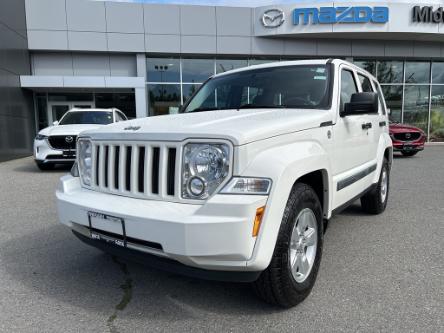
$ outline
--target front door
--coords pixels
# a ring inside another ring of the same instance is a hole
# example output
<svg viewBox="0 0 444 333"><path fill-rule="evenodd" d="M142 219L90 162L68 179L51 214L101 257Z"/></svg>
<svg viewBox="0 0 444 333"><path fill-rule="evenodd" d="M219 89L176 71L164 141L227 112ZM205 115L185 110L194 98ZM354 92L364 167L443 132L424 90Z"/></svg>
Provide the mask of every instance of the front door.
<svg viewBox="0 0 444 333"><path fill-rule="evenodd" d="M94 108L94 102L49 102L48 105L48 120L49 124L51 124L56 121L59 121L65 113L69 110L73 108Z"/></svg>

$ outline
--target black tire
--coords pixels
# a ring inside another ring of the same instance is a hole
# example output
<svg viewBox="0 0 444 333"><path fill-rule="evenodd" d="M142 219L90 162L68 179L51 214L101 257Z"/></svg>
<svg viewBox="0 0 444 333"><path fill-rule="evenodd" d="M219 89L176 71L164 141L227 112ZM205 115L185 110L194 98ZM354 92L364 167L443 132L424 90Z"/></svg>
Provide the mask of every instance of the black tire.
<svg viewBox="0 0 444 333"><path fill-rule="evenodd" d="M54 164L50 163L46 163L46 164L44 163L36 162L37 167L41 170L44 171L53 170L55 166Z"/></svg>
<svg viewBox="0 0 444 333"><path fill-rule="evenodd" d="M362 197L361 198L361 205L364 212L371 214L378 214L382 213L385 209L387 205L389 195L390 181L390 170L387 159L384 158L380 176L376 187ZM383 177L383 173L386 172L387 181L385 198L386 199L382 200L382 194L381 196Z"/></svg>
<svg viewBox="0 0 444 333"><path fill-rule="evenodd" d="M401 151L402 155L408 157L410 157L415 155L419 152L417 151Z"/></svg>
<svg viewBox="0 0 444 333"><path fill-rule="evenodd" d="M262 272L258 280L253 283L253 287L257 295L268 303L286 308L292 307L303 301L310 293L315 283L322 255L323 239L323 217L321 204L314 190L308 185L301 183L296 183L293 187L285 209L271 263L266 270ZM291 269L289 250L291 234L298 215L305 208L310 208L316 217L317 227L317 244L315 258L311 270L306 278L303 282L298 283L293 276Z"/></svg>

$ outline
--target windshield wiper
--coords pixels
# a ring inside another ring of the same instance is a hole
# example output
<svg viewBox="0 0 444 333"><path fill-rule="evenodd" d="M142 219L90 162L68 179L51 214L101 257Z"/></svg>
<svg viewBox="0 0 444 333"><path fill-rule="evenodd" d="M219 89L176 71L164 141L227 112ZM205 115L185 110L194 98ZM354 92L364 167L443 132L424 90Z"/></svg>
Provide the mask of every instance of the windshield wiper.
<svg viewBox="0 0 444 333"><path fill-rule="evenodd" d="M283 105L259 105L248 103L250 104L244 104L237 107L237 110L244 109L256 109L254 108L261 109L284 108L287 106Z"/></svg>

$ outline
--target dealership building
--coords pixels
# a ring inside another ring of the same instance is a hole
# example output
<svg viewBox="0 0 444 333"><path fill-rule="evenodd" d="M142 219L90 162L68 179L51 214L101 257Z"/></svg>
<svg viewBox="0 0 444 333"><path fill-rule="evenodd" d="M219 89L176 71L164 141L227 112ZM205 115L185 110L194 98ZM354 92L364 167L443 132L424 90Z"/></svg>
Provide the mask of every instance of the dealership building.
<svg viewBox="0 0 444 333"><path fill-rule="evenodd" d="M32 153L32 140L37 131L57 120L71 107L118 107L130 118L177 113L179 108L208 77L232 69L266 62L314 58L343 58L363 67L375 75L381 83L393 120L414 125L423 129L431 142L444 141L444 14L439 0L426 3L396 0L389 1L299 2L253 8L237 7L149 4L83 0L3 0L0 4L0 161Z"/></svg>

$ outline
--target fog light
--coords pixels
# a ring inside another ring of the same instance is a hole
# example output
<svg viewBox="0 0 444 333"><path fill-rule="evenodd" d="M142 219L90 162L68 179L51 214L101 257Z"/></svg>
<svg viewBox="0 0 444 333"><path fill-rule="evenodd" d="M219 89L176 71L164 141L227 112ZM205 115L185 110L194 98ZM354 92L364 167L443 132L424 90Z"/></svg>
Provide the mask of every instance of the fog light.
<svg viewBox="0 0 444 333"><path fill-rule="evenodd" d="M193 177L189 180L188 187L189 193L196 197L198 197L205 193L206 186L205 182L202 178L198 177Z"/></svg>

